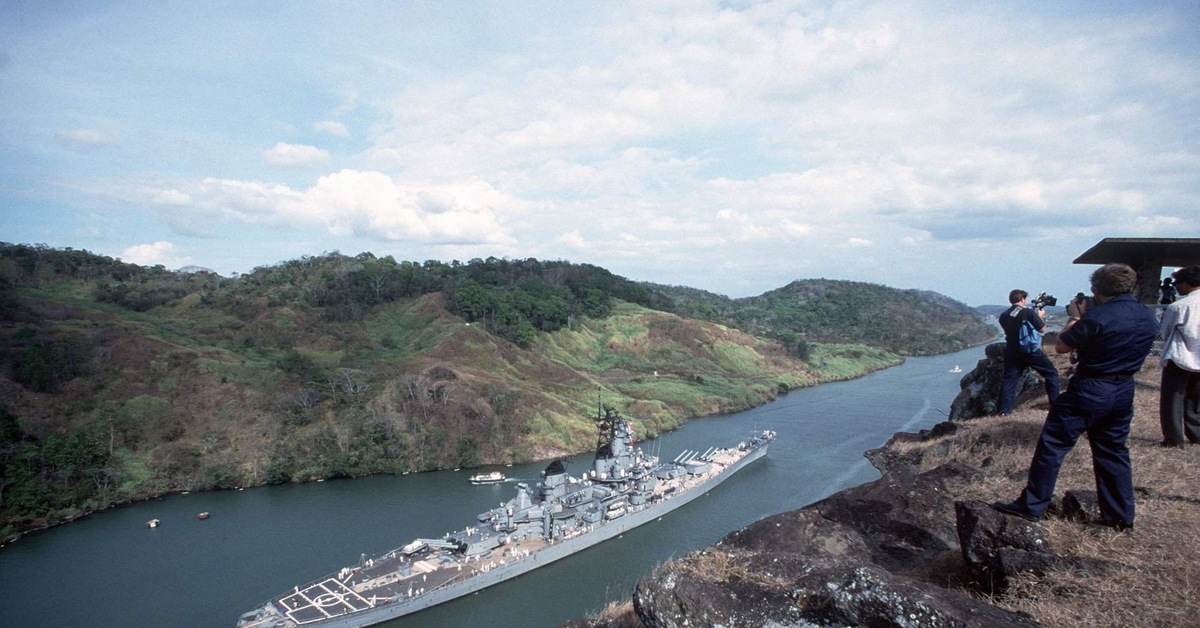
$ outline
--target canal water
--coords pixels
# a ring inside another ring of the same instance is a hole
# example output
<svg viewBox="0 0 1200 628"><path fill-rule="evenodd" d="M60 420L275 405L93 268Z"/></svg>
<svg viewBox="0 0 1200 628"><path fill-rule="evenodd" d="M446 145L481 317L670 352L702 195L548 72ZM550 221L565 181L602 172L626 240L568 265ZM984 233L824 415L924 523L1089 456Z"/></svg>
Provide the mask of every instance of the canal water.
<svg viewBox="0 0 1200 628"><path fill-rule="evenodd" d="M514 496L514 483L472 487L465 470L346 480L174 496L108 511L19 540L0 550L0 627L127 627L132 626L231 627L239 615L280 592L400 546L417 537L436 537L473 521L475 515ZM757 429L774 429L778 434L766 457L752 464L707 495L647 525L538 570L475 594L386 624L389 628L446 627L547 627L600 610L609 600L627 600L638 578L666 560L714 543L726 534L771 514L799 508L837 491L879 477L862 453L884 443L894 432L925 429L945 419L962 373L951 372L957 364L967 373L983 355L983 346L957 353L908 359L905 364L858 379L794 391L767 405L744 412L691 420L681 429L639 446L673 459L679 452L733 444ZM535 482L546 462L502 469L510 478ZM567 469L579 474L591 459L589 455L571 458ZM158 518L162 526L150 530L145 523ZM198 520L199 512L211 512L211 519Z"/></svg>

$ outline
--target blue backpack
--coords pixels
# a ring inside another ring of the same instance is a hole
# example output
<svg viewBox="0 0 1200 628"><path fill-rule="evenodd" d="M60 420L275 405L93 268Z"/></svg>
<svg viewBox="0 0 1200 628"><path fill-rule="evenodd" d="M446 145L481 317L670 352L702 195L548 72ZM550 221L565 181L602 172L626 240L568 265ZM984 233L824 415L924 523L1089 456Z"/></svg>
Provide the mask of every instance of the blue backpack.
<svg viewBox="0 0 1200 628"><path fill-rule="evenodd" d="M1019 331L1019 346L1022 352L1027 353L1033 353L1041 350L1042 344L1042 333L1037 330L1026 317L1022 322Z"/></svg>

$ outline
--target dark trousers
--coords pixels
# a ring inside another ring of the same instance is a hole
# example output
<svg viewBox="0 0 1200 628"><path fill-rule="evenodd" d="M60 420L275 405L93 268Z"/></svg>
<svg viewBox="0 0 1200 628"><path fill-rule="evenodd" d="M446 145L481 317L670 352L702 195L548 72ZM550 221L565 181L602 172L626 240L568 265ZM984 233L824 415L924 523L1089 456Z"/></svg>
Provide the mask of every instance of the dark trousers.
<svg viewBox="0 0 1200 628"><path fill-rule="evenodd" d="M1185 442L1200 443L1200 372L1193 372L1181 368L1169 359L1165 364L1162 372L1160 402L1160 421L1165 445L1174 446L1182 446Z"/></svg>
<svg viewBox="0 0 1200 628"><path fill-rule="evenodd" d="M1043 377L1048 400L1051 404L1059 397L1059 376L1056 368L1047 355L1040 350L1032 353L1028 353L1006 346L1004 353L1004 372L998 405L998 413L1003 414L1010 413L1014 405L1018 383L1025 368L1031 368Z"/></svg>
<svg viewBox="0 0 1200 628"><path fill-rule="evenodd" d="M1090 443L1097 492L1102 521L1133 524L1135 513L1131 464L1127 442L1133 410L1134 382L1132 378L1084 377L1077 376L1071 380L1067 390L1053 404L1045 422L1031 462L1027 485L1017 502L1030 514L1041 516L1050 503L1063 459L1071 450L1080 436L1086 434Z"/></svg>

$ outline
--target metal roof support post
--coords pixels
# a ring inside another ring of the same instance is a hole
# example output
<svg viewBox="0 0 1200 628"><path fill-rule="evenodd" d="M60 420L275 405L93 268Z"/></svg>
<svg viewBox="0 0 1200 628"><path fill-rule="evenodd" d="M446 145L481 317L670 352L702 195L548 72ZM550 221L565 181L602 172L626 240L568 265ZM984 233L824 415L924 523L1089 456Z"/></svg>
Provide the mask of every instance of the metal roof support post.
<svg viewBox="0 0 1200 628"><path fill-rule="evenodd" d="M1134 266L1138 273L1138 284L1135 295L1142 304L1156 304L1158 300L1158 295L1160 284L1159 278L1163 268L1161 257L1146 255L1141 259L1140 263Z"/></svg>

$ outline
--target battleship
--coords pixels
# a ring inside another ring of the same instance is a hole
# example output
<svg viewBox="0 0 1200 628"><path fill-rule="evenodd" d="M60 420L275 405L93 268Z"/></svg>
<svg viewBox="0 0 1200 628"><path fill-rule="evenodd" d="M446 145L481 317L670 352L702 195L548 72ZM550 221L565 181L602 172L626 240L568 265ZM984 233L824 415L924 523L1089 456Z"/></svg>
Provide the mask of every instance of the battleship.
<svg viewBox="0 0 1200 628"><path fill-rule="evenodd" d="M362 557L359 562L310 583L294 587L238 618L238 628L360 627L377 624L473 593L573 554L653 520L698 498L744 467L765 455L776 433L765 429L732 447L683 452L666 463L634 446L633 424L609 406L598 404L596 419L598 441L592 466L578 478L569 475L561 459L550 462L534 487L523 481L516 485L516 497L477 516L477 521L441 538L420 538L374 558Z"/></svg>

